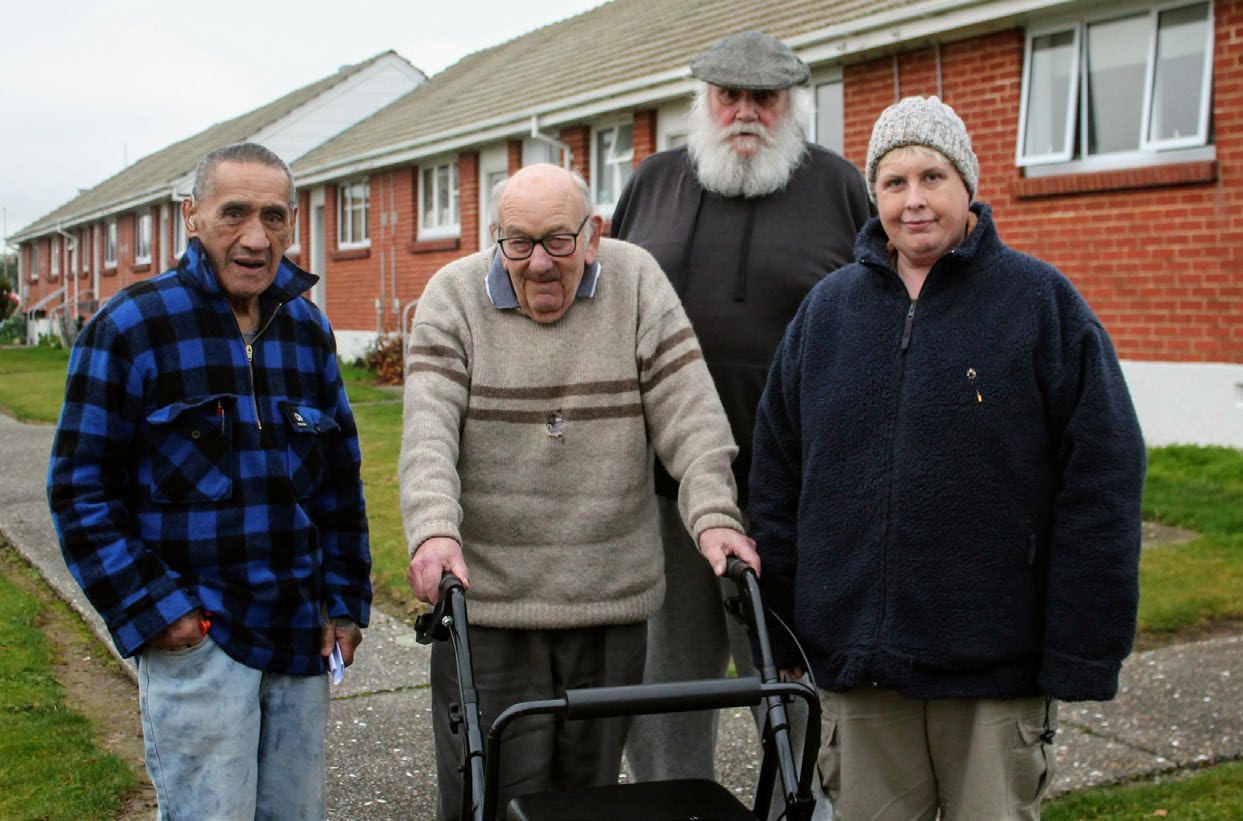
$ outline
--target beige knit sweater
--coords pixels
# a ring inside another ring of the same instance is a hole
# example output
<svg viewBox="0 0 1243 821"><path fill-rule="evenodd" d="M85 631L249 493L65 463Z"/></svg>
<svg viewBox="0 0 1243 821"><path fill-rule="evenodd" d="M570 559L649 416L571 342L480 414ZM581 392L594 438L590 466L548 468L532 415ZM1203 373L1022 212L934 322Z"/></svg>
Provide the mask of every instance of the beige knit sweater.
<svg viewBox="0 0 1243 821"><path fill-rule="evenodd" d="M594 298L579 297L558 322L540 325L517 311L494 308L484 286L493 251L480 252L444 267L428 283L415 314L406 368L404 428L399 468L402 513L410 553L431 536L449 536L462 544L471 584L468 596L471 622L484 626L523 629L564 628L630 623L646 619L660 606L664 592L663 556L656 518L652 473L654 451L681 485L679 504L684 521L696 538L706 528L726 526L742 531L730 464L737 450L697 341L677 297L655 260L638 246L602 238L598 256L601 268Z"/></svg>

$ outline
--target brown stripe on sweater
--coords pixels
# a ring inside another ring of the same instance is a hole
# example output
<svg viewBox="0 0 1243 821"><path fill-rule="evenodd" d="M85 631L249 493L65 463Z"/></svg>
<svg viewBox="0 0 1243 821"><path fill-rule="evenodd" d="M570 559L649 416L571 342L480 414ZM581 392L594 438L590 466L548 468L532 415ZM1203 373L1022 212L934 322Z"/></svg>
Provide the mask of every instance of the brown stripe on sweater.
<svg viewBox="0 0 1243 821"><path fill-rule="evenodd" d="M419 372L435 373L445 377L465 387L469 388L469 381L466 375L459 371L426 363L418 362L414 362L409 365L406 372L409 375Z"/></svg>
<svg viewBox="0 0 1243 821"><path fill-rule="evenodd" d="M694 338L694 332L692 328L686 327L661 341L655 349L651 357L643 360L641 364L641 369L645 372L650 369L662 354L689 338Z"/></svg>
<svg viewBox="0 0 1243 821"><path fill-rule="evenodd" d="M417 345L412 346L408 350L408 355L423 355L435 357L454 359L465 364L465 360L458 350L449 346L435 345Z"/></svg>
<svg viewBox="0 0 1243 821"><path fill-rule="evenodd" d="M642 404L637 402L618 406L601 406L578 408L568 408L560 411L564 421L588 421L643 416ZM467 417L474 420L525 424L546 424L550 415L548 410L534 411L482 408L471 406L467 412Z"/></svg>
<svg viewBox="0 0 1243 821"><path fill-rule="evenodd" d="M671 376L693 361L703 359L702 351L697 348L685 353L667 364L654 374L642 387L643 392L649 391L665 379Z"/></svg>
<svg viewBox="0 0 1243 821"><path fill-rule="evenodd" d="M637 379L588 382L524 388L477 385L472 388L472 395L483 398L514 399L537 399L541 400L588 395L616 394L637 391L640 387Z"/></svg>

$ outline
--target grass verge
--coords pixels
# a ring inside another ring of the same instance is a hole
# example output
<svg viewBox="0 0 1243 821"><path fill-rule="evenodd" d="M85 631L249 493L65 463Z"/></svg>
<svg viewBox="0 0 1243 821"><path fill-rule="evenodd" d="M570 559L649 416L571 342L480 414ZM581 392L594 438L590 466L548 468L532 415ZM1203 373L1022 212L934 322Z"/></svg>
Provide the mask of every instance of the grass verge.
<svg viewBox="0 0 1243 821"><path fill-rule="evenodd" d="M7 546L0 546L0 761L0 818L77 821L81 819L114 819L123 808L126 797L139 785L134 771L122 758L101 750L89 719L66 706L64 689L55 675L52 647L43 629L53 607L65 607L48 594L40 595L32 578L33 571L18 560Z"/></svg>
<svg viewBox="0 0 1243 821"><path fill-rule="evenodd" d="M0 349L0 411L24 422L53 423L57 421L64 396L66 372L69 355L67 350L42 347L21 347Z"/></svg>
<svg viewBox="0 0 1243 821"><path fill-rule="evenodd" d="M1123 821L1127 819L1167 818L1171 821L1222 821L1226 819L1243 819L1243 760L1146 782L1085 791L1063 796L1043 806L1041 816L1045 821Z"/></svg>
<svg viewBox="0 0 1243 821"><path fill-rule="evenodd" d="M1200 536L1185 544L1155 546L1145 549L1141 562L1141 593L1139 619L1141 637L1156 641L1205 630L1212 624L1243 619L1243 451L1221 447L1173 446L1151 449L1144 499L1144 519L1191 529Z"/></svg>

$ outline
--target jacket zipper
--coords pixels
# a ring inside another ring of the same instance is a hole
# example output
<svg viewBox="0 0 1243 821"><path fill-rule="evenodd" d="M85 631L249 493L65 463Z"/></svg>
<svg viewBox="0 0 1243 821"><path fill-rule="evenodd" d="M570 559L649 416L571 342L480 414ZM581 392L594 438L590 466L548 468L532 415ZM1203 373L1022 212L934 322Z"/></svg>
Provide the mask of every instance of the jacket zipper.
<svg viewBox="0 0 1243 821"><path fill-rule="evenodd" d="M887 615L887 605L890 592L888 588L888 559L894 531L894 493L895 479L893 474L897 453L896 443L899 414L901 410L901 392L905 379L905 353L908 348L912 333L917 301L912 300L905 315L899 353L898 394L891 432L890 457L890 482L887 506L887 519L886 532L881 555L881 596L879 612L874 633L873 644L878 650L881 631Z"/></svg>
<svg viewBox="0 0 1243 821"><path fill-rule="evenodd" d="M252 400L252 405L255 414L257 429L262 431L262 424L255 389L255 383L253 365L254 352L252 342L245 342L245 337L243 336L248 367L250 395ZM272 322L276 314L284 304L278 301L267 320L255 335L254 340L256 341Z"/></svg>

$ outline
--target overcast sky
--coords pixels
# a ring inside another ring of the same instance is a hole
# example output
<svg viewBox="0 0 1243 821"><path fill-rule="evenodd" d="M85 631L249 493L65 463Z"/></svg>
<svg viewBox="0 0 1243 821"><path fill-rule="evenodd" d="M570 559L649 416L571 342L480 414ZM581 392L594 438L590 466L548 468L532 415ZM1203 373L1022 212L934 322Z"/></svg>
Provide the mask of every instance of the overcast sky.
<svg viewBox="0 0 1243 821"><path fill-rule="evenodd" d="M0 0L0 197L7 237L135 160L221 121L233 118L351 64L392 48L429 76L473 52L600 4L601 0L275 0L256 2L185 3L169 0Z"/></svg>

